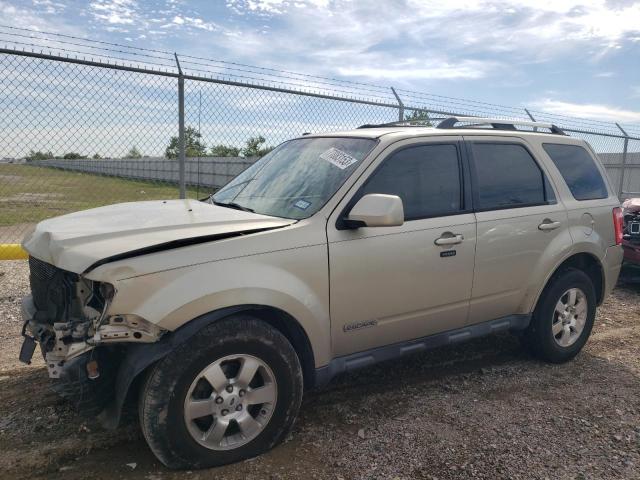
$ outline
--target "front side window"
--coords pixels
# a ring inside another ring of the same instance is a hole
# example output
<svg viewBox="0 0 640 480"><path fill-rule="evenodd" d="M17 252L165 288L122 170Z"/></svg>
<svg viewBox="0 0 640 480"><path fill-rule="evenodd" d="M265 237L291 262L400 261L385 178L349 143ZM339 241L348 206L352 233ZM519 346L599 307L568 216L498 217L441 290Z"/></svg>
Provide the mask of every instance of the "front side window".
<svg viewBox="0 0 640 480"><path fill-rule="evenodd" d="M219 205L228 206L266 215L295 219L303 219L311 216L324 206L373 148L377 144L377 140L362 138L336 137L311 138L294 139L282 144L252 165L212 196L213 202Z"/></svg>
<svg viewBox="0 0 640 480"><path fill-rule="evenodd" d="M472 143L473 160L475 168L476 186L476 209L483 210L513 208L550 203L554 200L552 191L542 171L526 148L517 144L485 143Z"/></svg>
<svg viewBox="0 0 640 480"><path fill-rule="evenodd" d="M558 169L563 177L573 196L577 200L581 200L600 199L608 197L608 192L604 181L593 159L583 147L577 145L559 144L543 144L543 147Z"/></svg>
<svg viewBox="0 0 640 480"><path fill-rule="evenodd" d="M389 156L374 173L361 190L360 196L375 193L397 195L403 200L405 220L408 220L453 214L462 210L462 196L458 149L455 144L435 144L405 148Z"/></svg>

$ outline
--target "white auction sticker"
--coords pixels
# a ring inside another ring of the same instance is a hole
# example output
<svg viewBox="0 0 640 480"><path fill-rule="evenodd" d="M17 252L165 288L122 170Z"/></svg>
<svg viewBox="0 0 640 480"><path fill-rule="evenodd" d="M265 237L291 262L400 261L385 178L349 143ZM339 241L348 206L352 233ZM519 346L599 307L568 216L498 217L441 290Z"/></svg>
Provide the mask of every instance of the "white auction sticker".
<svg viewBox="0 0 640 480"><path fill-rule="evenodd" d="M311 204L312 203L301 199L294 203L294 206L302 210L306 210Z"/></svg>
<svg viewBox="0 0 640 480"><path fill-rule="evenodd" d="M350 155L333 147L328 150L322 153L319 157L344 170L359 160Z"/></svg>

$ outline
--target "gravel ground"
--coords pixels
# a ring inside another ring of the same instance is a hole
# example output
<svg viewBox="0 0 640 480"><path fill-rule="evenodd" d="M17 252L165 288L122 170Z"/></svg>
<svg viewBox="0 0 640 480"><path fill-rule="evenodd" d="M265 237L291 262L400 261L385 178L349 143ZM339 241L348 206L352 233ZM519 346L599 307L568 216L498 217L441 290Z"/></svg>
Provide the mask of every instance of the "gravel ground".
<svg viewBox="0 0 640 480"><path fill-rule="evenodd" d="M180 478L281 479L450 479L454 478L579 479L640 478L640 283L622 282L599 311L594 334L583 352L573 361L562 366L542 364L524 355L515 338L507 335L444 348L343 376L321 391L307 394L294 430L284 444L259 458L209 471L171 472L155 461L140 435L134 419L115 432L103 431L95 421L79 418L47 388L46 373L41 361L25 367L16 361L19 344L19 300L27 291L27 262L2 262L0 270L0 478L130 478L151 480Z"/></svg>

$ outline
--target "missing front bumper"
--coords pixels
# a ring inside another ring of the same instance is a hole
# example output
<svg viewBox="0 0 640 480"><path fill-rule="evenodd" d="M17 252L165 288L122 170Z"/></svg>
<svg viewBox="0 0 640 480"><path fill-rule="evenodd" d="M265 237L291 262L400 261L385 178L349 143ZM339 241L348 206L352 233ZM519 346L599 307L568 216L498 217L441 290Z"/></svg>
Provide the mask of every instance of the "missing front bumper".
<svg viewBox="0 0 640 480"><path fill-rule="evenodd" d="M75 410L84 416L95 416L104 410L114 399L115 386L115 380L119 363L117 359L118 355L114 352L102 349L96 349L80 355L65 363L58 371L58 377L51 380L51 388L59 395L72 404Z"/></svg>
<svg viewBox="0 0 640 480"><path fill-rule="evenodd" d="M24 363L30 364L35 348L35 343L39 344L47 367L50 378L59 378L61 370L67 362L95 348L84 341L67 341L72 337L67 323L51 323L38 318L39 313L34 303L32 296L28 296L23 299L21 306L21 313L24 324L22 334L24 339L19 358Z"/></svg>

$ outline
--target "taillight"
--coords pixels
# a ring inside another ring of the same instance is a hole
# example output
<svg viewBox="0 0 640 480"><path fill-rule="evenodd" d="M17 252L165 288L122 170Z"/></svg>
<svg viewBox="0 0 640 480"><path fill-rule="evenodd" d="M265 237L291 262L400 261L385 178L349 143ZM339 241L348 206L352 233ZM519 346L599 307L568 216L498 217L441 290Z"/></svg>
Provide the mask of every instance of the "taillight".
<svg viewBox="0 0 640 480"><path fill-rule="evenodd" d="M616 245L620 245L622 243L623 235L623 212L621 207L614 207L613 210L613 218L615 237L615 241Z"/></svg>

